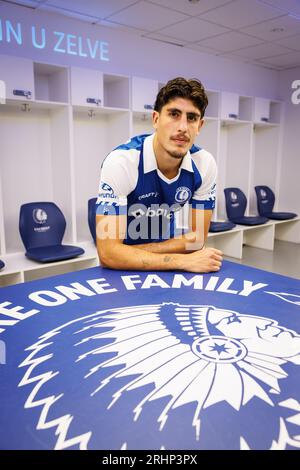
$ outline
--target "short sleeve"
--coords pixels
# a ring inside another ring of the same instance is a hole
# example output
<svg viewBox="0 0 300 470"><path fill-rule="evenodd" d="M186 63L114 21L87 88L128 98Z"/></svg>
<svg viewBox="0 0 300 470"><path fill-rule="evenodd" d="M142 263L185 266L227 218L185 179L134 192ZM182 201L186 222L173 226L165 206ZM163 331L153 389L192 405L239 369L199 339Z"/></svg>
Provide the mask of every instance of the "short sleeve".
<svg viewBox="0 0 300 470"><path fill-rule="evenodd" d="M194 193L192 197L192 207L195 208L207 209L213 210L215 206L216 194L216 190L217 168L216 163L212 155L208 151L202 150L198 152L197 151L197 155L193 155L193 159L200 174L202 182L200 186Z"/></svg>
<svg viewBox="0 0 300 470"><path fill-rule="evenodd" d="M115 150L108 155L104 161L101 172L98 197L96 203L96 211L97 215L121 215L127 213L127 196L132 192L136 185L138 176L138 157L135 152L128 152L117 150Z"/></svg>

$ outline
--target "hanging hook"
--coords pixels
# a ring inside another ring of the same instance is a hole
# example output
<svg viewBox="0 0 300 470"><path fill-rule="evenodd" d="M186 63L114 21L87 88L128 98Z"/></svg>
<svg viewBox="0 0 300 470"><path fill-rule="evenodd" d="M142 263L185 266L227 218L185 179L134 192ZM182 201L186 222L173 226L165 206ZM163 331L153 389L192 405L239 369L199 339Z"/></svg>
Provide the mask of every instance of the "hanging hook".
<svg viewBox="0 0 300 470"><path fill-rule="evenodd" d="M22 103L22 108L20 109L24 112L30 112L31 110L30 105L27 103Z"/></svg>
<svg viewBox="0 0 300 470"><path fill-rule="evenodd" d="M94 110L92 109L91 108L88 112L88 116L91 118L93 118L96 114Z"/></svg>

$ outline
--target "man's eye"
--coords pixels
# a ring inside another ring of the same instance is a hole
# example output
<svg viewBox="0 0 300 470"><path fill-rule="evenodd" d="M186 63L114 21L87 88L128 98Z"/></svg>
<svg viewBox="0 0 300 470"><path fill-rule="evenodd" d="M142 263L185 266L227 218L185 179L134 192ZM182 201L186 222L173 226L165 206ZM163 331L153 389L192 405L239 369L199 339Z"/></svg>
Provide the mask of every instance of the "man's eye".
<svg viewBox="0 0 300 470"><path fill-rule="evenodd" d="M236 323L234 322L239 323L241 323L241 321L238 317L238 316L234 314L234 315L229 316L231 317L227 317L227 322L228 320L227 324Z"/></svg>
<svg viewBox="0 0 300 470"><path fill-rule="evenodd" d="M178 117L179 115L179 113L175 111L171 111L173 112L170 112L170 115L173 117Z"/></svg>
<svg viewBox="0 0 300 470"><path fill-rule="evenodd" d="M188 115L188 120L191 122L196 122L197 120L197 116L195 115Z"/></svg>

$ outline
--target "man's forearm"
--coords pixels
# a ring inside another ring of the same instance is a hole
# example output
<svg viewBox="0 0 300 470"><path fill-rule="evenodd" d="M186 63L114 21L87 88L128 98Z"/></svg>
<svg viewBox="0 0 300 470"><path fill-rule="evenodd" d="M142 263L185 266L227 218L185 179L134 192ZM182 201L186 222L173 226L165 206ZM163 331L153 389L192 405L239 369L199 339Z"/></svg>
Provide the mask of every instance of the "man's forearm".
<svg viewBox="0 0 300 470"><path fill-rule="evenodd" d="M159 242L140 244L134 246L138 249L153 253L169 254L173 254L180 253L178 254L190 253L199 250L203 248L204 244L203 240L197 240L195 232L190 232L181 236Z"/></svg>
<svg viewBox="0 0 300 470"><path fill-rule="evenodd" d="M219 271L222 263L222 251L212 248L206 248L187 254L171 254L153 253L120 243L109 242L102 243L98 240L98 253L102 266L113 269L124 270L151 271L173 271L180 270L197 273L206 272Z"/></svg>
<svg viewBox="0 0 300 470"><path fill-rule="evenodd" d="M98 252L100 261L103 266L113 269L124 270L178 270L183 269L183 258L185 255L178 253L157 253L144 250L135 246L129 246L121 243L117 243L110 247L102 247L98 245Z"/></svg>

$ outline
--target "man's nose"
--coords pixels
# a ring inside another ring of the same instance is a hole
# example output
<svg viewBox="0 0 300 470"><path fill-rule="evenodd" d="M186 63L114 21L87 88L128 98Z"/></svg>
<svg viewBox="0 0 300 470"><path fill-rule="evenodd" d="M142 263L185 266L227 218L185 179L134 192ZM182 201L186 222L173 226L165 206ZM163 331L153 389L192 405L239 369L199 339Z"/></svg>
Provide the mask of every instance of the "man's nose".
<svg viewBox="0 0 300 470"><path fill-rule="evenodd" d="M183 132L186 132L188 128L187 116L183 115L182 115L180 120L179 123L179 130Z"/></svg>

